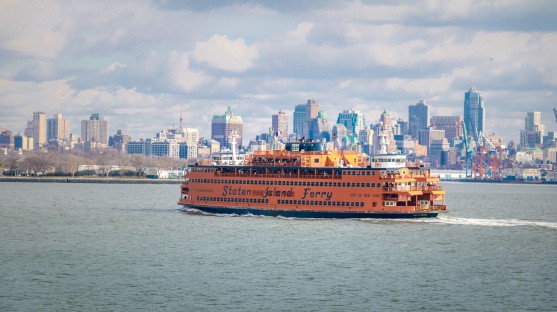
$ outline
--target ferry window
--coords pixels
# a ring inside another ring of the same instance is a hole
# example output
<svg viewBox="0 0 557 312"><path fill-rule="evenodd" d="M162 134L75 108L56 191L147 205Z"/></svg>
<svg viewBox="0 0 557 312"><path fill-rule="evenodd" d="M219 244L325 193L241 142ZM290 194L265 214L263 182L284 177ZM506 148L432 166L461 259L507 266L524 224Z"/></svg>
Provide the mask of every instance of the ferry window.
<svg viewBox="0 0 557 312"><path fill-rule="evenodd" d="M356 187L355 183L350 184L353 186L351 187Z"/></svg>
<svg viewBox="0 0 557 312"><path fill-rule="evenodd" d="M352 201L350 204L351 207L354 207L355 205L354 201L353 203Z"/></svg>
<svg viewBox="0 0 557 312"><path fill-rule="evenodd" d="M315 160L314 158L314 163L319 163L319 159L317 157Z"/></svg>
<svg viewBox="0 0 557 312"><path fill-rule="evenodd" d="M372 175L375 176L375 171L372 171Z"/></svg>
<svg viewBox="0 0 557 312"><path fill-rule="evenodd" d="M342 187L346 187L347 185L347 183L342 183Z"/></svg>
<svg viewBox="0 0 557 312"><path fill-rule="evenodd" d="M323 182L319 182L319 186L323 186L325 184Z"/></svg>
<svg viewBox="0 0 557 312"><path fill-rule="evenodd" d="M372 206L375 207L377 207L377 202L373 202Z"/></svg>

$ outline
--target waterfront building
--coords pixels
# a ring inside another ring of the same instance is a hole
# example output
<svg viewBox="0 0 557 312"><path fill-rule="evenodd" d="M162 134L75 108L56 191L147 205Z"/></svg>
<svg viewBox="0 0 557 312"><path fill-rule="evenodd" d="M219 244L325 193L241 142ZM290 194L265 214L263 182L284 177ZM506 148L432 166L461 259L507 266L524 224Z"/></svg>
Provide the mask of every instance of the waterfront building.
<svg viewBox="0 0 557 312"><path fill-rule="evenodd" d="M150 138L149 141L141 139L142 140L136 141L131 141L126 144L126 152L131 155L136 154L148 156L150 155Z"/></svg>
<svg viewBox="0 0 557 312"><path fill-rule="evenodd" d="M288 126L288 117L286 113L282 111L279 111L278 114L272 115L272 130L278 140L285 142L289 141L288 140L289 131Z"/></svg>
<svg viewBox="0 0 557 312"><path fill-rule="evenodd" d="M429 127L430 117L430 107L426 104L425 100L421 100L417 104L408 106L409 112L409 133L413 138L417 138L419 131L425 129Z"/></svg>
<svg viewBox="0 0 557 312"><path fill-rule="evenodd" d="M341 124L345 126L346 130L348 131L347 136L350 135L357 137L360 131L365 128L365 119L363 114L359 111L354 109L346 110L338 114L337 124Z"/></svg>
<svg viewBox="0 0 557 312"><path fill-rule="evenodd" d="M450 141L454 140L454 139L462 136L462 130L463 120L461 116L433 116L431 119L431 126L436 129L445 131L445 137Z"/></svg>
<svg viewBox="0 0 557 312"><path fill-rule="evenodd" d="M33 112L33 119L27 122L27 126L24 134L28 137L32 137L34 142L34 148L42 147L45 145L47 136L46 125L46 118L44 112Z"/></svg>
<svg viewBox="0 0 557 312"><path fill-rule="evenodd" d="M485 127L485 113L484 100L482 94L477 91L474 87L465 92L464 107L464 123L467 135L473 138L477 141L480 134L484 131Z"/></svg>
<svg viewBox="0 0 557 312"><path fill-rule="evenodd" d="M0 132L0 148L5 148L9 150L13 150L14 148L14 135L12 131L8 130L2 130L4 131Z"/></svg>
<svg viewBox="0 0 557 312"><path fill-rule="evenodd" d="M101 145L108 146L108 135L109 121L104 119L100 114L96 113L90 116L89 120L81 120L81 137L84 142L94 141L95 142L101 143Z"/></svg>
<svg viewBox="0 0 557 312"><path fill-rule="evenodd" d="M243 121L241 116L234 115L230 107L228 107L227 111L222 115L215 115L212 120L211 137L214 140L218 141L222 147L232 148L232 137L235 136L236 146L237 149L242 146L243 136Z"/></svg>
<svg viewBox="0 0 557 312"><path fill-rule="evenodd" d="M69 120L63 118L62 114L54 114L53 118L47 119L47 142L63 140L65 141L69 141Z"/></svg>
<svg viewBox="0 0 557 312"><path fill-rule="evenodd" d="M548 163L557 164L557 147L547 147L543 149L543 163Z"/></svg>
<svg viewBox="0 0 557 312"><path fill-rule="evenodd" d="M541 148L543 145L543 140L545 127L541 122L541 112L528 112L525 118L525 128L520 133L520 145L522 149L529 148Z"/></svg>
<svg viewBox="0 0 557 312"><path fill-rule="evenodd" d="M167 140L161 141L155 140L151 140L151 156L166 157L175 158L179 158L180 151L180 147L179 143L174 140ZM198 151L195 149L196 153Z"/></svg>
<svg viewBox="0 0 557 312"><path fill-rule="evenodd" d="M295 108L293 116L293 131L297 136L297 138L305 137L309 137L307 128L308 124L306 120L306 107L305 103L300 105L296 105Z"/></svg>

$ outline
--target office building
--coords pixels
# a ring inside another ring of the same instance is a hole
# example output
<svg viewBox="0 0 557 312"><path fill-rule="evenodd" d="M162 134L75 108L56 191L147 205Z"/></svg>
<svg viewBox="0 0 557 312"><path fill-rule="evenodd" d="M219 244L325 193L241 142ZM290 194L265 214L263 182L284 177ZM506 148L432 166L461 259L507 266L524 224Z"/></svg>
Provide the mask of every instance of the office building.
<svg viewBox="0 0 557 312"><path fill-rule="evenodd" d="M365 119L363 114L359 111L354 109L346 110L338 114L337 124L341 124L345 126L348 133L347 135L351 135L355 137L359 136L359 132L365 128Z"/></svg>
<svg viewBox="0 0 557 312"><path fill-rule="evenodd" d="M304 136L307 138L308 137L312 137L311 133L312 131L311 126L312 128L313 119L317 118L320 111L322 111L321 105L315 100L313 99L309 99L306 104L305 110L306 116L306 127L307 131Z"/></svg>
<svg viewBox="0 0 557 312"><path fill-rule="evenodd" d="M243 136L243 122L242 117L234 114L229 106L224 115L215 115L212 120L211 135L211 139L218 141L222 147L232 148L232 137L235 136L236 145L236 149L238 149L242 146Z"/></svg>
<svg viewBox="0 0 557 312"><path fill-rule="evenodd" d="M131 137L128 135L124 134L124 130L117 130L116 134L115 135L110 137L109 140L109 146L110 146L117 150L121 152L125 152L127 150L126 145L131 141Z"/></svg>
<svg viewBox="0 0 557 312"><path fill-rule="evenodd" d="M96 147L108 146L108 141L109 137L108 135L109 121L100 116L101 115L97 113L90 116L89 120L82 120L81 125L81 137L84 142L92 141L102 144L100 145L96 145Z"/></svg>
<svg viewBox="0 0 557 312"><path fill-rule="evenodd" d="M14 133L13 135L12 131L6 130L2 130L4 131L0 132L0 148L6 148L9 150L15 149L14 148Z"/></svg>
<svg viewBox="0 0 557 312"><path fill-rule="evenodd" d="M525 128L520 133L520 144L522 149L529 148L543 148L543 140L545 127L541 122L541 112L528 112L525 118Z"/></svg>
<svg viewBox="0 0 557 312"><path fill-rule="evenodd" d="M430 115L430 107L426 104L425 100L421 100L420 102L415 105L410 105L408 109L409 109L409 133L413 138L417 138L419 131L425 129L429 127Z"/></svg>
<svg viewBox="0 0 557 312"><path fill-rule="evenodd" d="M307 129L308 125L306 119L306 106L307 105L303 104L301 105L297 105L295 106L295 110L293 116L293 131L297 136L298 138L307 137L308 130Z"/></svg>
<svg viewBox="0 0 557 312"><path fill-rule="evenodd" d="M450 141L454 140L454 139L462 136L462 132L463 120L461 116L433 116L431 119L431 126L436 129L445 131L445 137Z"/></svg>
<svg viewBox="0 0 557 312"><path fill-rule="evenodd" d="M29 150L33 150L34 146L33 138L25 136L24 134L18 133L18 134L14 136L14 149L18 150L20 149L25 151Z"/></svg>
<svg viewBox="0 0 557 312"><path fill-rule="evenodd" d="M481 93L479 93L476 89L472 87L465 93L464 106L464 123L467 136L474 138L477 141L480 134L484 132L485 126L485 113L484 100Z"/></svg>
<svg viewBox="0 0 557 312"><path fill-rule="evenodd" d="M62 114L56 114L51 118L47 119L47 142L56 141L62 140L69 141L69 123L68 119L63 118Z"/></svg>
<svg viewBox="0 0 557 312"><path fill-rule="evenodd" d="M324 111L320 110L315 118L312 118L310 124L310 129L309 138L313 140L324 140L327 142L331 141L331 128L328 117Z"/></svg>
<svg viewBox="0 0 557 312"><path fill-rule="evenodd" d="M285 112L279 110L278 114L272 115L272 130L278 140L285 142L289 141L288 140L289 131L288 126L288 117Z"/></svg>
<svg viewBox="0 0 557 312"><path fill-rule="evenodd" d="M34 144L34 148L44 147L47 137L46 122L46 118L44 112L33 112L33 119L27 123L27 126L25 130L25 136L33 138Z"/></svg>
<svg viewBox="0 0 557 312"><path fill-rule="evenodd" d="M198 157L198 148L197 144L193 144L188 142L183 142L179 143L179 158L186 159L194 159Z"/></svg>

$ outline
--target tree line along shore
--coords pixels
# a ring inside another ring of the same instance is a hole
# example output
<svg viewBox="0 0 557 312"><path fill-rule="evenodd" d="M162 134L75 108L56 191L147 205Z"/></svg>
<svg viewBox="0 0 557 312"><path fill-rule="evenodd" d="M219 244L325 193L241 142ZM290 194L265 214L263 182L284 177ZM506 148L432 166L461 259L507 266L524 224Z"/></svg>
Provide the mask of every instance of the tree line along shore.
<svg viewBox="0 0 557 312"><path fill-rule="evenodd" d="M12 152L5 154L0 154L0 177L30 177L44 179L51 178L86 178L90 180L96 178L103 178L134 180L150 177L158 178L163 171L183 171L193 160L164 157L147 157L143 155L130 155L108 150L83 152L69 151L65 152L53 151L32 151L20 153Z"/></svg>

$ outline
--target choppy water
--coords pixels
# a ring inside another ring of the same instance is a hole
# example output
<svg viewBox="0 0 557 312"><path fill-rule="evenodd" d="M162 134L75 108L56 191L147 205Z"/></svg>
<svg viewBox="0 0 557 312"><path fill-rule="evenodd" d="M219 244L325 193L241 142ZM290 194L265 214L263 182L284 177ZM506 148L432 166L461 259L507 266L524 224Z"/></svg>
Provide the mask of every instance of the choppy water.
<svg viewBox="0 0 557 312"><path fill-rule="evenodd" d="M179 310L183 311L258 310L329 311L389 310L462 311L557 310L557 186L446 183L447 201L451 212L436 219L404 220L310 220L261 217L225 217L181 212L176 204L179 191L177 185L136 185L0 183L0 311L74 311Z"/></svg>

